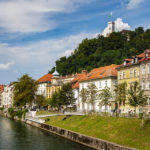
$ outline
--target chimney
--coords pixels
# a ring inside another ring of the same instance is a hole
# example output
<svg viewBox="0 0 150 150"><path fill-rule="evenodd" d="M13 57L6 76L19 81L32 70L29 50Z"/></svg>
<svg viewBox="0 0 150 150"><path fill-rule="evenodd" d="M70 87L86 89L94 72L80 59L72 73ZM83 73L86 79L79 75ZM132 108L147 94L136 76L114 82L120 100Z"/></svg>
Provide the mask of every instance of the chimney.
<svg viewBox="0 0 150 150"><path fill-rule="evenodd" d="M145 57L146 59L149 58L149 50L146 50L145 53Z"/></svg>
<svg viewBox="0 0 150 150"><path fill-rule="evenodd" d="M89 72L86 70L82 70L82 74L87 74Z"/></svg>
<svg viewBox="0 0 150 150"><path fill-rule="evenodd" d="M124 60L124 67L127 63L126 60Z"/></svg>

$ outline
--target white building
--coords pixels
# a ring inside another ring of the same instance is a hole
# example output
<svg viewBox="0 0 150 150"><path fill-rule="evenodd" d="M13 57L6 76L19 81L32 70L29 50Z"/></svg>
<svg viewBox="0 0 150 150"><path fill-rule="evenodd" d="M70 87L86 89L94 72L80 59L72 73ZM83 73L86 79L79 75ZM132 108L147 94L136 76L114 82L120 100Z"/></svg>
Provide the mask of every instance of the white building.
<svg viewBox="0 0 150 150"><path fill-rule="evenodd" d="M8 84L10 85L5 86L1 96L2 96L2 106L5 108L9 108L13 106L14 98L14 92L13 94L14 90L14 84L12 83Z"/></svg>
<svg viewBox="0 0 150 150"><path fill-rule="evenodd" d="M74 79L72 81L73 87L72 85L73 88L74 96L76 100L75 104L76 106L76 110L79 111L80 111L79 106L79 81L85 78L87 74L87 71L86 70L82 70L82 73L78 74L76 74Z"/></svg>
<svg viewBox="0 0 150 150"><path fill-rule="evenodd" d="M4 85L0 85L0 107L3 107L2 101L3 99L2 98L2 94L4 90Z"/></svg>
<svg viewBox="0 0 150 150"><path fill-rule="evenodd" d="M49 83L50 85L52 78L53 75L51 74L47 74L41 77L41 78L37 80L38 84L37 96L38 95L43 95L45 98L47 95L47 87Z"/></svg>
<svg viewBox="0 0 150 150"><path fill-rule="evenodd" d="M98 112L103 111L104 111L105 107L100 105L101 99L100 101L99 95L102 89L105 89L107 87L109 88L113 97L110 101L111 102L111 106L107 106L107 111L109 112L113 110L115 105L114 102L115 94L114 90L115 86L117 83L117 72L116 67L117 69L118 65L112 64L113 65L98 68L94 69L89 73L81 80L80 79L79 86L79 91L80 93L83 88L86 89L88 89L88 84L89 86L92 82L96 87L97 93L97 98L95 99L94 106L94 110ZM83 107L82 104L82 99L80 95L79 97L79 111L89 111L93 110L93 108L92 104L88 103L84 103Z"/></svg>

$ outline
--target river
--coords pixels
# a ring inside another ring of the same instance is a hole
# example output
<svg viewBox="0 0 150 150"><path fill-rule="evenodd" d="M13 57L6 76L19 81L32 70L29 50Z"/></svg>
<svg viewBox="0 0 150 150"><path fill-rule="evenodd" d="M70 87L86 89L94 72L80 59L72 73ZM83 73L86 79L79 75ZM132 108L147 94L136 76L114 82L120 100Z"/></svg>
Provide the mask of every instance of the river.
<svg viewBox="0 0 150 150"><path fill-rule="evenodd" d="M0 117L0 150L93 150L77 143L75 143L66 139L63 138L49 133L45 131L39 129L35 127L25 124L21 122L14 121L6 118Z"/></svg>

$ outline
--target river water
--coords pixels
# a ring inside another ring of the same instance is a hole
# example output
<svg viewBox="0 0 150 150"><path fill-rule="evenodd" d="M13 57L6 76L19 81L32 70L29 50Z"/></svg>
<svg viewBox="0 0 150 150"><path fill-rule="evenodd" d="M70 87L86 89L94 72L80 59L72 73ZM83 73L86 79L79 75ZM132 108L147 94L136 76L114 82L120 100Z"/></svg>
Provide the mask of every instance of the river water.
<svg viewBox="0 0 150 150"><path fill-rule="evenodd" d="M6 118L0 117L0 150L93 150L91 149L86 147L68 140L58 136L56 136L47 132L23 123L14 121L11 120Z"/></svg>

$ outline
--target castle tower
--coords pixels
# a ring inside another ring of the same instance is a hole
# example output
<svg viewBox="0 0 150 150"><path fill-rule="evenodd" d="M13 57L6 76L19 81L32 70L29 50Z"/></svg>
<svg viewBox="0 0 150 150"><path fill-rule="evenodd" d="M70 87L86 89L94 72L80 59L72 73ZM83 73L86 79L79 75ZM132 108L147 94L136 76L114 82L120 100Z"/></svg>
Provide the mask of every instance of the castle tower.
<svg viewBox="0 0 150 150"><path fill-rule="evenodd" d="M115 32L115 22L108 22L109 31L110 33Z"/></svg>
<svg viewBox="0 0 150 150"><path fill-rule="evenodd" d="M107 38L111 33L115 32L115 22L111 21L112 22L108 22L108 32L106 36Z"/></svg>

